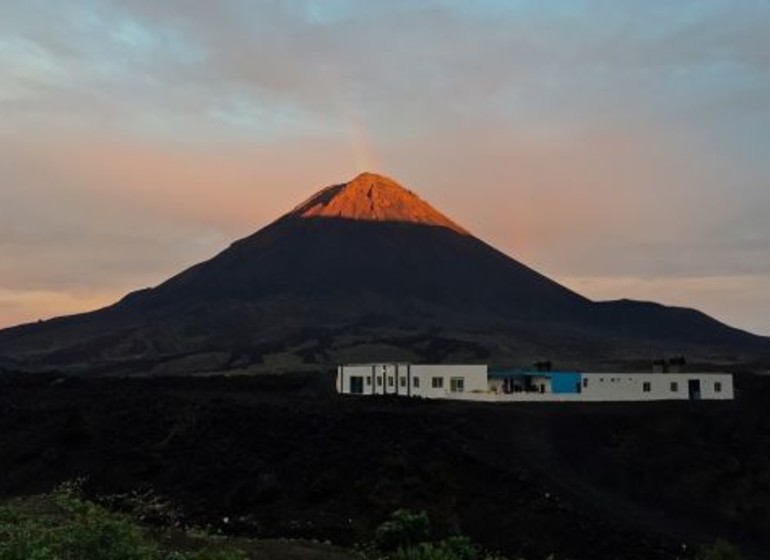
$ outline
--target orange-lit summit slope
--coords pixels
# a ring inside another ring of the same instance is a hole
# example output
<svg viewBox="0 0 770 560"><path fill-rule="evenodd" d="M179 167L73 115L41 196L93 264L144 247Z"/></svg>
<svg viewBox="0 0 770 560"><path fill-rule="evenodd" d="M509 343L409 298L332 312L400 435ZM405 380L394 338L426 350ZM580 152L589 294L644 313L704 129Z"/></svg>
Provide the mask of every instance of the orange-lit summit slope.
<svg viewBox="0 0 770 560"><path fill-rule="evenodd" d="M465 230L410 191L389 178L375 173L366 172L360 174L348 183L327 187L314 195L293 210L290 215L305 217L321 217L380 222L401 222L444 227L462 234L468 234Z"/></svg>
<svg viewBox="0 0 770 560"><path fill-rule="evenodd" d="M770 360L769 340L729 327L697 311L636 301L593 302L486 244L390 178L366 172L348 182L325 188L280 218L207 261L187 269L154 288L137 291L103 310L0 331L0 362L33 369L68 368L115 372L182 372L269 369L273 359L290 366L318 367L348 360L397 360L429 362L461 360L521 364L548 357L574 367L626 362L642 363L664 355L683 355L705 361L756 363L757 355Z"/></svg>

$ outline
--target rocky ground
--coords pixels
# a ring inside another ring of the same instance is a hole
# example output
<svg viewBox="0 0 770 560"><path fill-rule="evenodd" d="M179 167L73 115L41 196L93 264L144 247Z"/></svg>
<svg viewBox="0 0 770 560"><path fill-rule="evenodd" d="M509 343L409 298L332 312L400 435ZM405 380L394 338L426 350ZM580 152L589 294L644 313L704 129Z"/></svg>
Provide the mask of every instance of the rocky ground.
<svg viewBox="0 0 770 560"><path fill-rule="evenodd" d="M61 481L84 478L87 492L131 508L131 493L143 493L155 505L144 512L147 522L206 525L229 534L266 538L283 537L313 538L348 545L371 538L373 529L396 508L426 509L439 533L463 532L488 547L535 560L556 552L559 559L673 559L681 556L683 547L724 537L740 546L747 558L763 558L770 536L770 378L741 377L739 400L730 403L564 404L492 405L342 397L332 394L330 377L320 374L228 378L84 379L0 374L0 497L46 492Z"/></svg>

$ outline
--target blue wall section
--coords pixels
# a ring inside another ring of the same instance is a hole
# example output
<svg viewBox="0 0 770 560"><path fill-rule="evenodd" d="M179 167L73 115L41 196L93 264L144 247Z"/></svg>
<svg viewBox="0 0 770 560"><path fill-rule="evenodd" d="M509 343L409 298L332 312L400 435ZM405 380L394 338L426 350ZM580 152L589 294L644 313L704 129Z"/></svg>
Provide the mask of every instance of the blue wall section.
<svg viewBox="0 0 770 560"><path fill-rule="evenodd" d="M577 372L551 372L552 392L561 394L568 393L576 393L580 392L581 374Z"/></svg>

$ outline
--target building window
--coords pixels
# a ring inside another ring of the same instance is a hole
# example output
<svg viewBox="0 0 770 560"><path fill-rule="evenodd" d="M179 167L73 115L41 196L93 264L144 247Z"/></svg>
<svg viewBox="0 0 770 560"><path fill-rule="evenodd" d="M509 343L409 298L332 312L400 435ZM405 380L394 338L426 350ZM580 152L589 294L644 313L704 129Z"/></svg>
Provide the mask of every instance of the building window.
<svg viewBox="0 0 770 560"><path fill-rule="evenodd" d="M383 384L383 378L382 376L378 376L377 379L377 385L381 387Z"/></svg>
<svg viewBox="0 0 770 560"><path fill-rule="evenodd" d="M651 383L649 382L643 382L643 392L650 392L651 390Z"/></svg>
<svg viewBox="0 0 770 560"><path fill-rule="evenodd" d="M400 386L402 387L406 387L407 385L407 378L402 376L401 378L400 376Z"/></svg>
<svg viewBox="0 0 770 560"><path fill-rule="evenodd" d="M583 378L582 383L584 388L588 387L588 382L589 382L588 378Z"/></svg>
<svg viewBox="0 0 770 560"><path fill-rule="evenodd" d="M372 381L371 377L366 377L366 385L371 387Z"/></svg>
<svg viewBox="0 0 770 560"><path fill-rule="evenodd" d="M450 380L450 391L454 393L464 392L464 377L451 377Z"/></svg>
<svg viewBox="0 0 770 560"><path fill-rule="evenodd" d="M678 382L671 382L670 384L671 392L678 392Z"/></svg>
<svg viewBox="0 0 770 560"><path fill-rule="evenodd" d="M412 378L413 387L415 388L419 388L420 386L420 381L419 377L416 377L416 376Z"/></svg>
<svg viewBox="0 0 770 560"><path fill-rule="evenodd" d="M714 385L714 390L716 393L720 393L722 390L722 383L720 382L715 382Z"/></svg>
<svg viewBox="0 0 770 560"><path fill-rule="evenodd" d="M431 384L433 389L439 388L443 388L443 377L434 377L432 378L432 382Z"/></svg>
<svg viewBox="0 0 770 560"><path fill-rule="evenodd" d="M392 377L388 377L388 386L390 387L394 387L395 385L395 378L391 376Z"/></svg>

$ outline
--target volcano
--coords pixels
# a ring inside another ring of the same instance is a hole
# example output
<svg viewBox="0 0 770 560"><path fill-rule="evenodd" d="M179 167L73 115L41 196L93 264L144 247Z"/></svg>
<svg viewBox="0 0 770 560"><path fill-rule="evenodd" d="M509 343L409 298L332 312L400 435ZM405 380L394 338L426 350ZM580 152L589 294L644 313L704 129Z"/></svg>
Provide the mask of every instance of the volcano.
<svg viewBox="0 0 770 560"><path fill-rule="evenodd" d="M137 291L105 309L0 331L0 356L24 368L119 373L275 372L326 367L341 361L365 360L455 361L528 364L541 358L582 367L624 367L673 353L713 364L748 362L770 353L770 341L725 325L697 311L636 301L594 302L562 286L486 244L394 180L366 172L346 183L327 187L263 229L235 243L214 258L189 269L154 288Z"/></svg>

